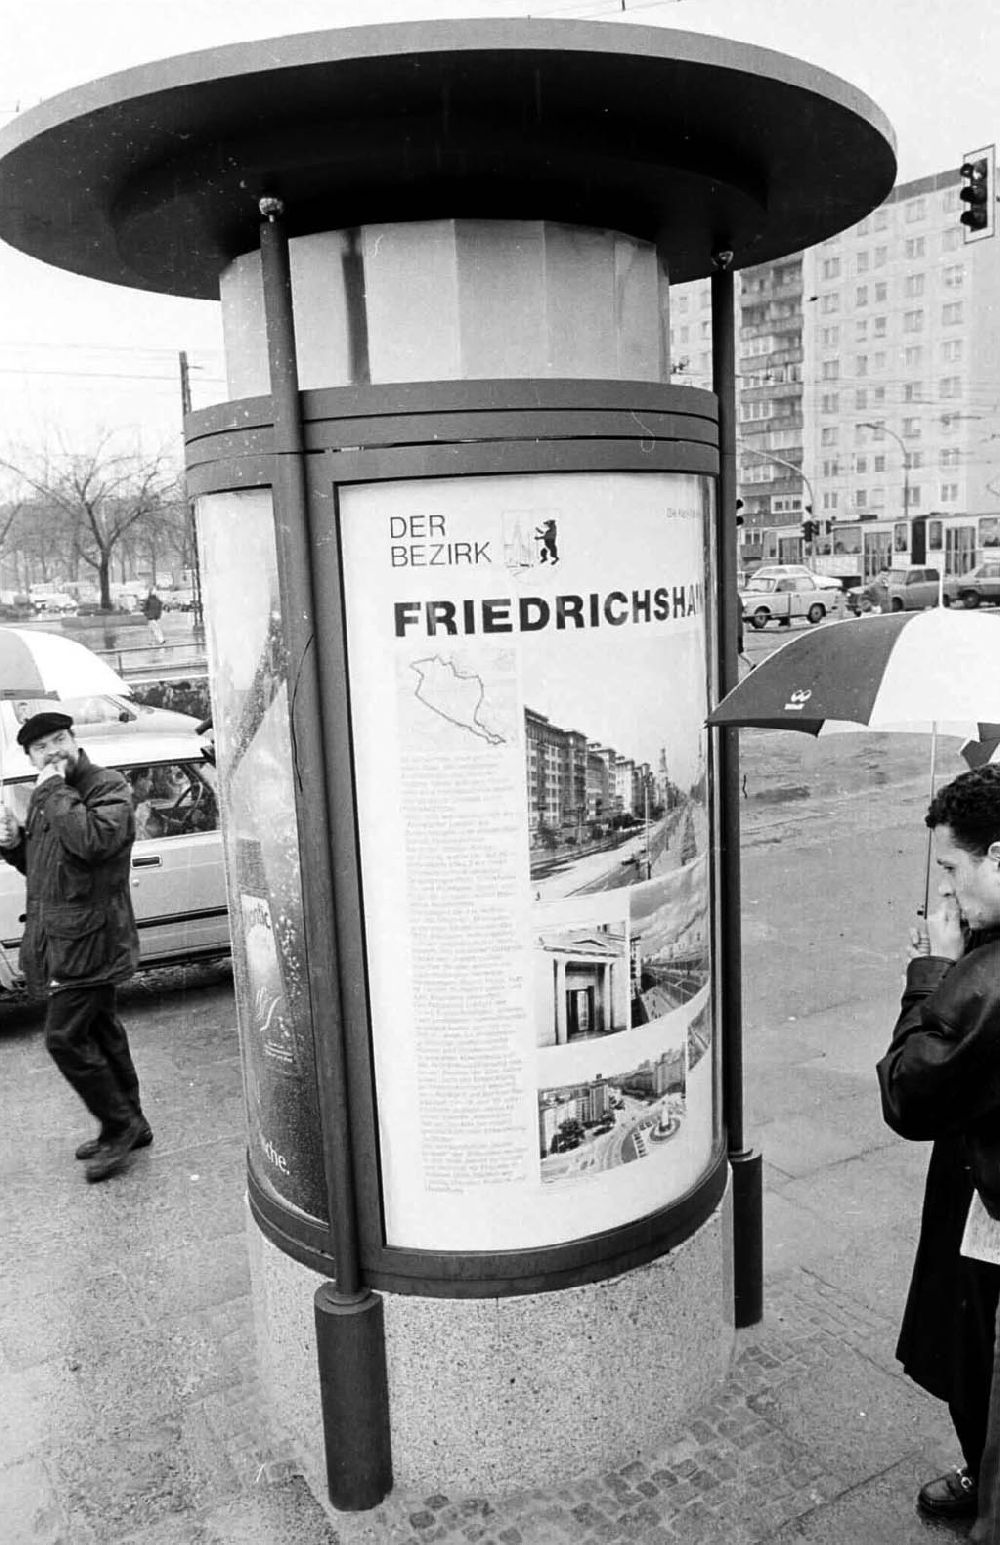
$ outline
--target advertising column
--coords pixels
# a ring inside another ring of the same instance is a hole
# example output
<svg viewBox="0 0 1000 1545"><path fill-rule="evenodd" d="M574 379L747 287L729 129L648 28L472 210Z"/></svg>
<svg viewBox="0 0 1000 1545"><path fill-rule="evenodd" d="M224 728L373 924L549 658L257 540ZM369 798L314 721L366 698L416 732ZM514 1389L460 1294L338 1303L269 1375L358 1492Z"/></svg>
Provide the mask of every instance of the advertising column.
<svg viewBox="0 0 1000 1545"><path fill-rule="evenodd" d="M710 479L684 474L580 473L404 481L341 487L339 503L351 716L386 1244L439 1251L506 1251L565 1243L642 1218L684 1196L709 1168L716 1134L705 717L709 708L705 600L709 577Z"/></svg>

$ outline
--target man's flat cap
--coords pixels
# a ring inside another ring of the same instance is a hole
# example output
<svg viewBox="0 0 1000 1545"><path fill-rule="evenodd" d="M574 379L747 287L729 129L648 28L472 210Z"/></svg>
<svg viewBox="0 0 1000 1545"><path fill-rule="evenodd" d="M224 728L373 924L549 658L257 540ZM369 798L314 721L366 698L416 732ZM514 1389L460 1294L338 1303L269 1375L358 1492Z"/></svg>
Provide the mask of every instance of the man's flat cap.
<svg viewBox="0 0 1000 1545"><path fill-rule="evenodd" d="M60 731L71 729L74 721L71 716L58 712L52 711L35 714L25 721L18 731L17 742L27 750L33 742Z"/></svg>

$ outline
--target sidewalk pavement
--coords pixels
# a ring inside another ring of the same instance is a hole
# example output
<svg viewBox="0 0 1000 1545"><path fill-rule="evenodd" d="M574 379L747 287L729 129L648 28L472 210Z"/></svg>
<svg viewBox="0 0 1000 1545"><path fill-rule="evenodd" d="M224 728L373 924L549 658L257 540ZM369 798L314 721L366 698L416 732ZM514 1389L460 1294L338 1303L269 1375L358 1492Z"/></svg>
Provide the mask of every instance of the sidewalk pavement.
<svg viewBox="0 0 1000 1545"><path fill-rule="evenodd" d="M562 1488L500 1498L394 1494L370 1514L334 1515L307 1493L290 1446L268 1431L256 1371L245 1240L243 1106L231 981L218 967L138 979L123 1004L156 1138L122 1177L88 1188L71 1154L88 1123L43 1051L38 1017L0 1004L0 1540L6 1545L482 1545L902 1545L961 1537L966 1531L924 1521L913 1509L917 1486L958 1459L945 1409L906 1380L892 1356L916 1234L927 1149L898 1141L880 1122L872 1070L895 1014L900 953L912 889L913 829L920 822L921 796L897 790L864 810L864 880L845 909L845 889L859 850L822 806L748 821L744 866L747 1050L750 1134L765 1155L766 1315L762 1326L741 1333L729 1381L680 1433L649 1433L648 1448L629 1462Z"/></svg>

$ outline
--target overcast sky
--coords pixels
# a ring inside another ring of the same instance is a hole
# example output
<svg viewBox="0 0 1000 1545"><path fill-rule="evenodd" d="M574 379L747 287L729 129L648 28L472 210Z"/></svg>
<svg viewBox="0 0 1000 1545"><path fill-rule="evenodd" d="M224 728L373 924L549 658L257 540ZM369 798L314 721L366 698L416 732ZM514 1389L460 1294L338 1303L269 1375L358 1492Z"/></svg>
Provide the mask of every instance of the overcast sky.
<svg viewBox="0 0 1000 1545"><path fill-rule="evenodd" d="M351 24L432 17L526 15L594 19L713 33L783 51L824 67L868 93L888 117L897 133L900 181L958 165L965 152L997 139L996 81L1000 72L1000 2L994 0L740 0L626 0L623 16L620 0L546 0L536 5L470 0L453 5L426 0L103 0L0 0L0 122L62 90L133 65L223 43ZM154 297L60 273L0 245L0 446L63 438L71 444L91 443L101 428L143 434L146 444L180 442L179 350L189 353L195 407L223 397L220 324L215 304Z"/></svg>

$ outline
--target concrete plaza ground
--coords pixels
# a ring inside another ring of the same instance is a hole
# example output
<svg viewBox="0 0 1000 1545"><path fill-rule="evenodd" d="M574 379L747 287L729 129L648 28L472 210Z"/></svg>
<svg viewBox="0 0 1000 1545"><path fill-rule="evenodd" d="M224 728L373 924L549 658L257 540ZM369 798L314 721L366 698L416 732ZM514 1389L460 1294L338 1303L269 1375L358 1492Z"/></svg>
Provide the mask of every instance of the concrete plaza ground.
<svg viewBox="0 0 1000 1545"><path fill-rule="evenodd" d="M37 1017L0 1003L0 1540L6 1545L445 1545L793 1545L911 1545L965 1534L921 1519L913 1509L917 1485L957 1459L944 1409L905 1380L892 1355L916 1234L927 1149L899 1141L881 1124L873 1074L897 1008L903 941L922 893L927 742L859 736L827 748L800 737L744 735L744 950L749 1134L766 1159L766 1316L762 1325L741 1334L729 1381L680 1433L650 1432L643 1453L567 1487L500 1498L394 1494L371 1514L333 1516L306 1492L290 1448L268 1429L256 1373L243 1209L243 1108L231 983L225 970L207 968L136 981L124 1002L156 1139L122 1178L87 1188L71 1155L88 1122L44 1054ZM960 770L952 748L944 773Z"/></svg>

